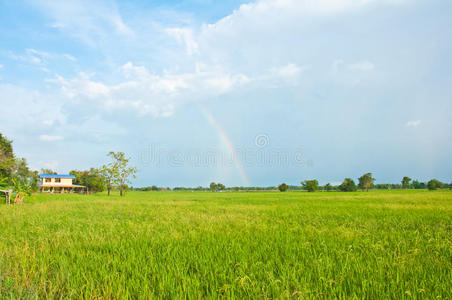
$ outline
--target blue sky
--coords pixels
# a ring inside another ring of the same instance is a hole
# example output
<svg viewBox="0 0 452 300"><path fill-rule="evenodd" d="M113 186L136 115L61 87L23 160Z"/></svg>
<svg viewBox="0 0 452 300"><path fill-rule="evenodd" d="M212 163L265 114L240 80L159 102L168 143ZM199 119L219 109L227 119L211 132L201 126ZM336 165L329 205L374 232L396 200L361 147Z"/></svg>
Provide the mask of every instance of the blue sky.
<svg viewBox="0 0 452 300"><path fill-rule="evenodd" d="M0 1L0 101L2 108L0 131L13 140L16 153L26 158L33 169L51 168L61 172L99 166L107 162L106 154L112 150L126 152L139 170L134 186L206 186L213 180L229 185L276 185L282 182L297 184L302 180L314 178L323 183L337 183L348 177L356 178L371 171L378 182L399 182L404 175L421 180L435 178L451 182L452 154L452 5L450 1L404 0L371 0L143 1Z"/></svg>

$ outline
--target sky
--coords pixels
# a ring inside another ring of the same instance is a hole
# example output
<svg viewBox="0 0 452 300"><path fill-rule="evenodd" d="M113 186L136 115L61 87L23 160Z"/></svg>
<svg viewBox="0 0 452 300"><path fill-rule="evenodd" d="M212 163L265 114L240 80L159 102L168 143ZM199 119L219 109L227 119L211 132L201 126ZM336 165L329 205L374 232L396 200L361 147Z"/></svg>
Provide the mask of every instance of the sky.
<svg viewBox="0 0 452 300"><path fill-rule="evenodd" d="M298 185L305 179L317 179L321 184L341 182L346 176L355 179L370 171L377 183L398 182L405 176L424 181L432 178L452 182L452 2L445 0L240 0L102 1L0 0L0 132L12 140L16 155L25 158L33 169L50 168L60 173L100 166L108 162L108 151L124 151L139 170L133 186L208 186L212 180L230 186L273 186L283 182Z"/></svg>

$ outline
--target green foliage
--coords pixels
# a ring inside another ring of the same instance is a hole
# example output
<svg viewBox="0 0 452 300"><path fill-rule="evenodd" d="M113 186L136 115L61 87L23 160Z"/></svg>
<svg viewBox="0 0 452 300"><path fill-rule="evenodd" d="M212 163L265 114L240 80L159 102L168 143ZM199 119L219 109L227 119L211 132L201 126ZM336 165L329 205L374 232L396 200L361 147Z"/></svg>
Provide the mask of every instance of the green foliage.
<svg viewBox="0 0 452 300"><path fill-rule="evenodd" d="M122 197L128 183L131 183L129 178L131 177L135 178L135 176L137 169L129 166L130 158L126 158L125 153L123 152L115 152L111 151L108 155L113 160L107 165L102 167L102 171L101 172L104 176L108 191L109 195L112 185L119 184L120 194Z"/></svg>
<svg viewBox="0 0 452 300"><path fill-rule="evenodd" d="M375 178L372 178L372 173L367 173L359 177L359 180L358 187L363 190L365 189L367 191L370 189L368 188L372 188L375 180Z"/></svg>
<svg viewBox="0 0 452 300"><path fill-rule="evenodd" d="M350 178L345 178L342 184L338 186L339 191L348 192L356 191L357 189L357 187L354 181Z"/></svg>
<svg viewBox="0 0 452 300"><path fill-rule="evenodd" d="M72 170L69 174L76 176L75 177L74 184L79 185L86 186L90 192L101 192L105 190L106 185L102 170L97 169L92 167L89 171L84 171Z"/></svg>
<svg viewBox="0 0 452 300"><path fill-rule="evenodd" d="M222 191L226 189L225 185L224 185L220 183L211 182L209 186L210 191L214 192L215 191Z"/></svg>
<svg viewBox="0 0 452 300"><path fill-rule="evenodd" d="M443 183L436 179L434 179L430 180L427 184L427 188L430 190L435 190L440 189L444 187L444 183Z"/></svg>
<svg viewBox="0 0 452 300"><path fill-rule="evenodd" d="M402 188L407 189L410 187L410 183L412 179L410 177L406 176L404 176L401 182L402 184Z"/></svg>
<svg viewBox="0 0 452 300"><path fill-rule="evenodd" d="M334 188L333 187L330 183L328 183L324 186L324 190L326 191L330 191Z"/></svg>
<svg viewBox="0 0 452 300"><path fill-rule="evenodd" d="M302 182L301 183L302 187L309 192L315 192L319 187L318 181L316 180L306 180Z"/></svg>
<svg viewBox="0 0 452 300"><path fill-rule="evenodd" d="M392 191L372 191L368 193L280 193L268 192L242 193L170 192L129 192L127 199L114 195L109 198L104 194L87 195L67 194L39 194L16 210L0 204L0 299L450 299L452 272L451 231L452 191L433 192L412 190Z"/></svg>
<svg viewBox="0 0 452 300"><path fill-rule="evenodd" d="M283 183L278 186L278 190L281 192L285 192L289 190L289 186L285 183Z"/></svg>
<svg viewBox="0 0 452 300"><path fill-rule="evenodd" d="M41 174L47 174L52 175L52 174L56 175L57 173L57 172L47 168L42 168L41 170Z"/></svg>

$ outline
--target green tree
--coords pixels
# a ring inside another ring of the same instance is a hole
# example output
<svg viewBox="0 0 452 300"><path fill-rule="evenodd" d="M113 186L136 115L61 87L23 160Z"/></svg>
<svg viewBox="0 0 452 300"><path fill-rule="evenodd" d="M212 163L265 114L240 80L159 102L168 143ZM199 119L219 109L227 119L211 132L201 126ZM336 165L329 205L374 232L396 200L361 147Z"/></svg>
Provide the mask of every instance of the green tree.
<svg viewBox="0 0 452 300"><path fill-rule="evenodd" d="M8 180L10 179L12 174L14 162L15 160L13 151L12 142L5 137L0 133L0 179L4 178L8 178Z"/></svg>
<svg viewBox="0 0 452 300"><path fill-rule="evenodd" d="M137 169L129 166L130 158L126 158L125 153L123 152L115 152L111 151L108 155L112 158L112 163L108 164L106 169L102 168L103 169L102 173L107 175L106 179L107 185L107 189L111 190L112 184L118 184L120 191L120 196L123 196L124 192L127 187L127 183L130 183L130 177L134 178L137 171Z"/></svg>
<svg viewBox="0 0 452 300"><path fill-rule="evenodd" d="M410 177L406 176L404 176L401 182L402 184L402 188L407 189L410 187L410 183L412 179Z"/></svg>
<svg viewBox="0 0 452 300"><path fill-rule="evenodd" d="M330 183L328 183L324 186L324 190L327 191L331 191L333 187L332 186Z"/></svg>
<svg viewBox="0 0 452 300"><path fill-rule="evenodd" d="M220 191L222 191L226 189L225 185L221 184L222 183L217 183L217 189Z"/></svg>
<svg viewBox="0 0 452 300"><path fill-rule="evenodd" d="M217 184L215 182L211 182L209 187L211 192L215 192L217 189Z"/></svg>
<svg viewBox="0 0 452 300"><path fill-rule="evenodd" d="M366 189L367 192L370 188L372 188L375 180L376 179L372 178L372 173L367 173L359 177L359 182L358 187L363 190Z"/></svg>
<svg viewBox="0 0 452 300"><path fill-rule="evenodd" d="M95 168L91 168L91 169L87 171L83 171L73 170L68 174L70 174L75 176L74 184L86 186L89 191L94 192L100 192L104 191L106 185L104 176L103 171Z"/></svg>
<svg viewBox="0 0 452 300"><path fill-rule="evenodd" d="M316 180L306 180L302 182L301 183L302 187L309 192L315 192L319 187L318 181Z"/></svg>
<svg viewBox="0 0 452 300"><path fill-rule="evenodd" d="M285 192L289 190L289 186L285 183L281 183L283 184L278 185L278 190L281 192Z"/></svg>
<svg viewBox="0 0 452 300"><path fill-rule="evenodd" d="M354 181L350 178L345 178L342 184L338 186L338 188L340 191L347 192L356 191L357 189L357 187Z"/></svg>
<svg viewBox="0 0 452 300"><path fill-rule="evenodd" d="M56 174L58 173L52 170L47 168L42 168L41 170L41 174Z"/></svg>
<svg viewBox="0 0 452 300"><path fill-rule="evenodd" d="M444 187L444 184L438 180L437 179L434 179L430 180L427 184L427 188L430 190L435 190L440 189Z"/></svg>

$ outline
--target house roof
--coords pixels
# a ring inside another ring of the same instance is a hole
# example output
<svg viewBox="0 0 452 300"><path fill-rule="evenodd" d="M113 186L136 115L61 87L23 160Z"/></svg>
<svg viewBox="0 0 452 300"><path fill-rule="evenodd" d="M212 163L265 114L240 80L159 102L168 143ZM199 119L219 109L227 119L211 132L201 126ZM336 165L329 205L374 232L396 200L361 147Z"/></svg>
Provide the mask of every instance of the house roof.
<svg viewBox="0 0 452 300"><path fill-rule="evenodd" d="M73 175L54 174L39 174L40 178L70 178L75 179L75 176Z"/></svg>

